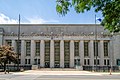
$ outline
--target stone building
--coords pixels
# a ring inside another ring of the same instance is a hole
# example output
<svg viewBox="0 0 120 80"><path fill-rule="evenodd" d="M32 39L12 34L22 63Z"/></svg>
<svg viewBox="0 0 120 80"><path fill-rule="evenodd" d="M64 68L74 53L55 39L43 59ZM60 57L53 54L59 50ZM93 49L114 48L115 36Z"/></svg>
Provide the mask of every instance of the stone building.
<svg viewBox="0 0 120 80"><path fill-rule="evenodd" d="M14 47L15 52L17 52L17 47L19 46L20 56L19 57L20 65L39 65L40 67L61 68L74 68L76 65L81 66L96 66L94 65L101 66L108 66L112 65L115 66L119 66L120 64L120 33L117 33L111 34L101 26L100 25L90 24L21 24L20 27L20 38L19 45L18 44L18 24L0 24L0 45L8 44L9 45Z"/></svg>

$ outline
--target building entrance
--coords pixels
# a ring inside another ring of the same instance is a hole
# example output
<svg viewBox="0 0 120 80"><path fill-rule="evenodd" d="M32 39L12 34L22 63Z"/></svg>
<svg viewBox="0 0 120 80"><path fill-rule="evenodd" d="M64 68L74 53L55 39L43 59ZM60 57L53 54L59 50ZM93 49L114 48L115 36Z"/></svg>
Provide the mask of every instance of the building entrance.
<svg viewBox="0 0 120 80"><path fill-rule="evenodd" d="M75 67L76 67L80 66L80 59L75 59L74 63Z"/></svg>
<svg viewBox="0 0 120 80"><path fill-rule="evenodd" d="M50 62L45 62L45 68L50 68Z"/></svg>

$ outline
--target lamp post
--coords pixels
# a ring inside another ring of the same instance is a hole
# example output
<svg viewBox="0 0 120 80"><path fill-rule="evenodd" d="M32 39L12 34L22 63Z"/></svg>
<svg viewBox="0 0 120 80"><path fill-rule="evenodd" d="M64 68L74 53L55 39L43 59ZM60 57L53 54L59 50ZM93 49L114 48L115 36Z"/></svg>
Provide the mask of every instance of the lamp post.
<svg viewBox="0 0 120 80"><path fill-rule="evenodd" d="M18 29L18 33L17 38L18 36L17 45L17 52L18 56L16 57L18 57L17 70L19 70L19 58L20 50L19 49L20 45L19 47L20 39L20 13L19 15L19 22Z"/></svg>

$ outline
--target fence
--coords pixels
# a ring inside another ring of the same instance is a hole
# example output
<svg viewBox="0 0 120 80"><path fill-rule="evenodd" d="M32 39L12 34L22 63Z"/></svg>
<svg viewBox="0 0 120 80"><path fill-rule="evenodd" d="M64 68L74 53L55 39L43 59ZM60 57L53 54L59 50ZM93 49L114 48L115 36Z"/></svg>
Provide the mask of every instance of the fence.
<svg viewBox="0 0 120 80"><path fill-rule="evenodd" d="M113 67L109 66L83 66L83 70L90 71L105 72L109 72L110 68L113 72L119 72L120 71L119 66L111 66Z"/></svg>
<svg viewBox="0 0 120 80"><path fill-rule="evenodd" d="M13 71L17 71L18 67L17 69L17 65L7 65L6 68L6 70ZM30 70L31 70L31 65L19 65L19 69ZM0 71L3 71L4 67L0 65Z"/></svg>

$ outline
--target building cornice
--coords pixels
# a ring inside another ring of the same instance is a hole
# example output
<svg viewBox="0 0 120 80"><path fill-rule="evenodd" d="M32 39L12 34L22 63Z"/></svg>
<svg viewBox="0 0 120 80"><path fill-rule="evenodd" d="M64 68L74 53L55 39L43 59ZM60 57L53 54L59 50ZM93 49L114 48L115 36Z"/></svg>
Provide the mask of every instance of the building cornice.
<svg viewBox="0 0 120 80"><path fill-rule="evenodd" d="M102 26L99 24L20 24L22 26L65 26L63 27L68 26ZM0 26L18 26L19 24L0 24Z"/></svg>

